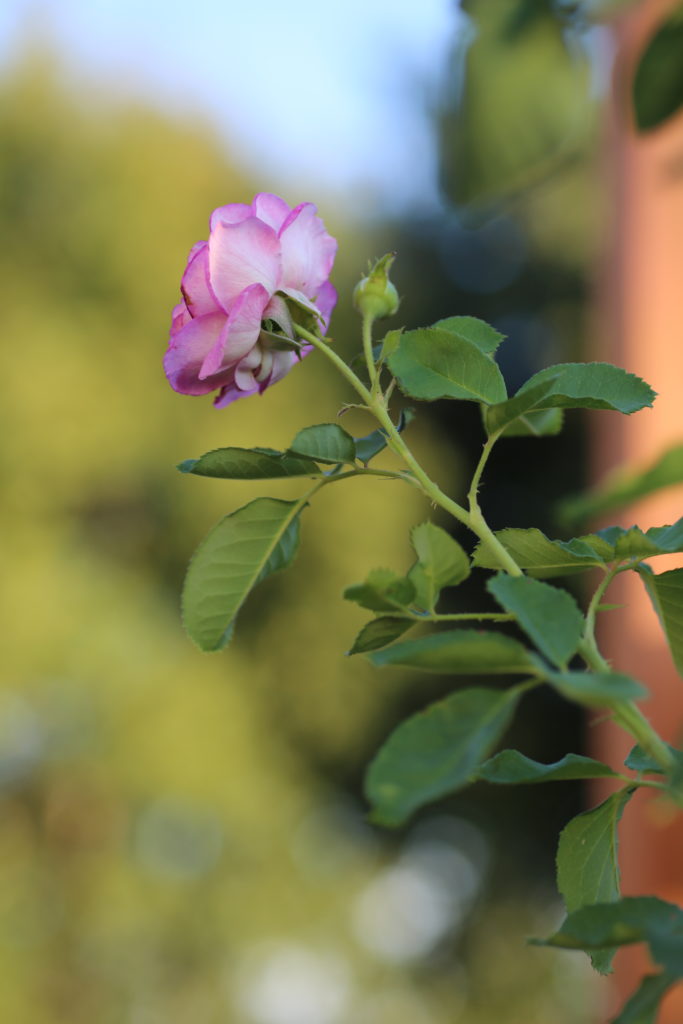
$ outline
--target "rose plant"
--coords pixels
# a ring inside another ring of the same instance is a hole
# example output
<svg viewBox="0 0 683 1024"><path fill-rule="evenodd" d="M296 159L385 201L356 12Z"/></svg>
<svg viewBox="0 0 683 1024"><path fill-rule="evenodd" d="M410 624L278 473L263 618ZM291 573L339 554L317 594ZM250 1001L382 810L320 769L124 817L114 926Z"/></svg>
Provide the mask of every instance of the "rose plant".
<svg viewBox="0 0 683 1024"><path fill-rule="evenodd" d="M662 996L683 978L683 911L654 897L621 898L616 827L635 790L652 787L676 805L682 804L683 753L662 741L638 706L648 693L642 683L612 668L597 647L596 624L608 586L622 572L637 572L652 599L679 670L683 673L683 568L657 574L648 563L657 556L683 550L683 521L649 529L611 527L568 540L551 539L536 528L491 531L478 502L480 484L493 446L513 436L535 437L559 433L565 409L605 410L630 415L652 404L655 392L640 378L608 363L559 364L537 372L510 397L495 357L503 335L481 320L456 315L419 330L392 330L374 344L374 322L397 311L398 297L388 275L394 254L380 259L353 291L362 322L362 372L341 357L325 333L336 296L328 279L336 247L310 203L291 208L275 195L259 194L250 205L230 204L212 213L209 239L193 248L182 281L183 301L174 311L165 369L174 389L196 396L217 391L216 406L266 390L313 349L333 364L354 393L353 402L377 422L367 435L355 438L335 421L303 428L286 449L223 447L178 466L186 474L232 479L303 478L310 484L296 501L262 497L223 517L199 546L189 566L183 590L183 618L189 634L203 651L218 651L230 641L238 612L254 587L267 576L290 565L297 551L302 513L319 490L357 476L382 477L416 489L473 534L476 544L469 552L444 529L426 519L411 531L414 565L405 573L373 568L362 582L349 585L343 596L372 613L348 653L367 656L377 666L404 666L454 677L496 676L517 679L505 688L467 685L400 724L367 768L366 791L374 823L398 827L421 807L481 779L493 785L533 784L572 779L612 779L615 789L605 801L571 820L558 838L557 883L568 912L565 922L544 944L589 952L596 971L608 973L617 946L644 941L659 972L645 978L614 1024L653 1024ZM567 699L610 716L635 742L624 767L569 753L555 764L542 764L513 749L496 750L527 691L548 684ZM456 500L429 477L402 435L414 412L391 415L391 400L396 388L413 401L471 401L481 406L484 442L465 500ZM449 613L438 611L442 590L459 585L474 571L488 573L486 585L497 610ZM600 581L583 609L555 578L597 570ZM376 460L388 449L402 460L402 469L383 468ZM516 625L518 637L493 629L499 621ZM638 495L638 480L631 477L630 495Z"/></svg>

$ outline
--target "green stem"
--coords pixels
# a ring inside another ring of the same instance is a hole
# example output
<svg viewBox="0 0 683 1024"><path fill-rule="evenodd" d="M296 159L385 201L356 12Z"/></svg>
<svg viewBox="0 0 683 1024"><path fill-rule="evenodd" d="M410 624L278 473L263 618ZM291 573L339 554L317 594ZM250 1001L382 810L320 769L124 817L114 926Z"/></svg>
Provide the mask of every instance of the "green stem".
<svg viewBox="0 0 683 1024"><path fill-rule="evenodd" d="M645 752L650 755L667 774L671 773L675 766L675 761L668 747L647 719L632 701L623 700L617 703L610 709L615 722L631 735ZM584 637L578 649L589 668L602 673L612 673L612 668L599 651L593 638Z"/></svg>
<svg viewBox="0 0 683 1024"><path fill-rule="evenodd" d="M363 349L371 387L371 393L375 398L378 393L379 377L375 363L372 347L372 335L373 317L364 313L362 320L362 337Z"/></svg>
<svg viewBox="0 0 683 1024"><path fill-rule="evenodd" d="M503 568L512 576L520 576L524 574L513 558L501 543L490 528L481 511L478 501L478 492L483 472L494 445L498 439L501 431L491 434L484 445L481 456L473 475L468 497L471 528L494 554Z"/></svg>
<svg viewBox="0 0 683 1024"><path fill-rule="evenodd" d="M478 612L470 613L430 613L426 614L410 613L406 616L402 613L401 617L409 617L417 622L437 622L460 621L479 621L483 620L498 621L513 621L515 617L510 613Z"/></svg>

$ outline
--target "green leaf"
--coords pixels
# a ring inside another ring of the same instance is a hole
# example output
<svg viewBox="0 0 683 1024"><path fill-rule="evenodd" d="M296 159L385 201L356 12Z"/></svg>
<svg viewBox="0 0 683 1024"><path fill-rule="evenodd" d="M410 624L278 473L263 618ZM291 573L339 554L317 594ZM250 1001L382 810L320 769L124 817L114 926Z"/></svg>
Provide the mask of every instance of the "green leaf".
<svg viewBox="0 0 683 1024"><path fill-rule="evenodd" d="M471 341L451 331L433 327L404 333L397 348L389 358L388 363L403 392L412 397L428 400L443 398L463 399L492 404L504 401L507 397L503 377L496 363Z"/></svg>
<svg viewBox="0 0 683 1024"><path fill-rule="evenodd" d="M610 556L614 553L612 546L602 541L602 551L597 551L589 541L594 538L580 538L565 542L550 540L537 528L523 529L509 528L496 532L495 536L521 567L537 578L548 578L561 575L566 575L595 567L604 566L603 556L606 551ZM473 553L473 565L483 568L498 569L502 568L495 553L481 541Z"/></svg>
<svg viewBox="0 0 683 1024"><path fill-rule="evenodd" d="M564 522L571 523L583 521L621 508L643 497L675 484L683 483L683 444L678 444L668 449L653 462L642 470L623 470L613 475L599 488L586 494L566 499L559 505L559 513Z"/></svg>
<svg viewBox="0 0 683 1024"><path fill-rule="evenodd" d="M589 905L614 902L620 898L620 875L617 855L618 847L617 826L626 805L635 789L623 789L612 795L597 807L578 815L567 824L560 835L557 857L557 885L569 913ZM614 951L603 950L592 955L593 965L600 973L609 973Z"/></svg>
<svg viewBox="0 0 683 1024"><path fill-rule="evenodd" d="M631 750L624 763L626 767L634 771L645 774L663 774L663 770L657 761L656 761L639 746L641 745L636 745ZM668 749L674 756L679 761L683 760L683 753L667 743Z"/></svg>
<svg viewBox="0 0 683 1024"><path fill-rule="evenodd" d="M470 564L469 559L463 548L443 529L427 521L413 528L411 532L411 541L418 558L416 565L409 571L409 577L415 585L418 605L432 611L443 587L458 585L470 575Z"/></svg>
<svg viewBox="0 0 683 1024"><path fill-rule="evenodd" d="M523 576L514 577L501 573L488 580L487 589L504 609L513 614L522 628L542 653L559 667L564 667L577 650L582 637L584 618L574 599L568 592L531 578Z"/></svg>
<svg viewBox="0 0 683 1024"><path fill-rule="evenodd" d="M532 674L537 671L528 651L518 641L499 633L466 629L460 629L441 632L396 644L369 656L375 666L398 665L418 668L442 673L463 674Z"/></svg>
<svg viewBox="0 0 683 1024"><path fill-rule="evenodd" d="M518 690L499 691L483 689L468 689L453 694L401 724L382 747L370 765L366 779L366 794L373 807L372 820L379 824L394 826L402 824L413 812L427 803L461 788L474 778L479 765L489 754L510 722L520 697Z"/></svg>
<svg viewBox="0 0 683 1024"><path fill-rule="evenodd" d="M296 501L284 501L271 498L259 498L222 519L199 545L189 565L183 589L182 604L184 624L191 638L203 651L215 651L224 647L230 638L233 620L252 588L267 576L291 563L297 550L299 539L299 515L303 503Z"/></svg>
<svg viewBox="0 0 683 1024"><path fill-rule="evenodd" d="M486 322L472 316L454 316L437 321L432 327L448 331L465 339L475 345L483 352L489 356L493 356L500 344L505 340L505 336Z"/></svg>
<svg viewBox="0 0 683 1024"><path fill-rule="evenodd" d="M656 393L641 379L618 367L605 363L561 364L549 367L532 376L517 392L518 397L551 378L555 378L551 390L537 403L536 408L584 408L614 410L629 414L651 405Z"/></svg>
<svg viewBox="0 0 683 1024"><path fill-rule="evenodd" d="M373 611L393 611L406 609L415 598L415 589L413 583L405 577L401 577L389 569L376 569L370 571L366 579L363 583L350 586L343 591L343 597Z"/></svg>
<svg viewBox="0 0 683 1024"><path fill-rule="evenodd" d="M534 944L570 949L581 949L585 951L601 950L644 941L648 943L652 958L674 977L683 977L683 912L676 906L652 896L646 897L627 897L615 902L586 906L569 914L558 931L547 940L534 940Z"/></svg>
<svg viewBox="0 0 683 1024"><path fill-rule="evenodd" d="M683 4L679 4L668 15L655 34L651 38L640 59L633 82L633 99L636 122L639 131L644 132L656 128L676 113L683 105L683 14Z"/></svg>
<svg viewBox="0 0 683 1024"><path fill-rule="evenodd" d="M646 567L642 567L639 572L665 633L673 659L679 674L683 675L683 569L675 569L656 575Z"/></svg>
<svg viewBox="0 0 683 1024"><path fill-rule="evenodd" d="M529 389L504 402L485 408L484 413L485 428L489 436L500 431L513 424L521 418L525 419L527 414L538 407L539 402L549 394L556 379L551 376L534 387ZM531 425L527 425L527 432L531 433ZM552 410L556 415L556 410Z"/></svg>
<svg viewBox="0 0 683 1024"><path fill-rule="evenodd" d="M328 423L305 428L298 433L290 446L289 451L297 455L301 455L319 462L336 464L341 463L353 463L357 455L353 438L342 428L338 424Z"/></svg>
<svg viewBox="0 0 683 1024"><path fill-rule="evenodd" d="M383 616L372 620L365 625L358 634L348 654L366 653L381 648L397 639L415 624L410 619L387 616Z"/></svg>
<svg viewBox="0 0 683 1024"><path fill-rule="evenodd" d="M593 778L616 777L616 773L607 765L591 758L573 754L568 754L559 761L548 765L532 760L516 750L503 750L481 766L477 777L490 783L506 785L519 784L529 784Z"/></svg>
<svg viewBox="0 0 683 1024"><path fill-rule="evenodd" d="M400 339L403 332L403 328L390 330L385 336L381 344L377 358L379 363L383 364L399 345Z"/></svg>
<svg viewBox="0 0 683 1024"><path fill-rule="evenodd" d="M229 479L270 479L301 476L316 476L321 474L321 470L312 460L293 456L283 453L261 449L245 449L234 447L228 447L209 451L197 459L186 460L177 467L181 472L210 477Z"/></svg>
<svg viewBox="0 0 683 1024"><path fill-rule="evenodd" d="M656 1024L661 1001L669 990L678 980L675 975L667 972L662 972L658 974L646 976L637 990L624 1007L618 1017L614 1019L613 1024Z"/></svg>
<svg viewBox="0 0 683 1024"><path fill-rule="evenodd" d="M388 441L386 433L381 429L376 429L366 436L354 439L357 459L367 465L373 457L386 448ZM397 428L399 434L414 418L414 413L412 409L406 409L401 411Z"/></svg>
<svg viewBox="0 0 683 1024"><path fill-rule="evenodd" d="M619 701L628 700L640 700L649 695L647 689L630 677L619 673L564 672L561 673L546 671L546 680L567 699L589 707L608 707Z"/></svg>
<svg viewBox="0 0 683 1024"><path fill-rule="evenodd" d="M518 437L543 437L554 436L560 433L564 422L564 413L562 409L553 408L545 410L529 412L515 420L505 429L504 434L505 438Z"/></svg>

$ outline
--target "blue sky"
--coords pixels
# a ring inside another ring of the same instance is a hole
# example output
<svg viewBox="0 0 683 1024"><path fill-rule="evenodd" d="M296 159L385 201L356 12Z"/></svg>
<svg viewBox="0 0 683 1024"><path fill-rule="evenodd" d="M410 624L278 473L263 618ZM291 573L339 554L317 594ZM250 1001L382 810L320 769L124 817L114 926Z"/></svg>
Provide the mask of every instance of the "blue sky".
<svg viewBox="0 0 683 1024"><path fill-rule="evenodd" d="M0 0L0 60L4 65L21 47L23 39L37 33L55 40L77 75L92 74L122 92L151 97L160 104L211 119L227 142L237 141L250 166L277 168L278 178L334 190L356 189L367 205L387 210L403 204L428 205L435 201L435 151L427 111L437 101L444 84L445 63L461 20L453 0L193 0Z"/></svg>

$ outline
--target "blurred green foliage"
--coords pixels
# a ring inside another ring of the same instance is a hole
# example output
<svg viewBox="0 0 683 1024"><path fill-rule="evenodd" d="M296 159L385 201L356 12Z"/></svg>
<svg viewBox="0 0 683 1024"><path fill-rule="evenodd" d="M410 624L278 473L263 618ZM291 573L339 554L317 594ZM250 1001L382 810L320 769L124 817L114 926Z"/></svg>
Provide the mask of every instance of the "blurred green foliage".
<svg viewBox="0 0 683 1024"><path fill-rule="evenodd" d="M409 565L408 527L426 515L417 494L363 481L326 493L304 516L302 549L292 570L265 583L245 610L237 639L225 654L210 658L193 649L180 629L178 595L188 554L215 519L260 493L252 485L181 476L173 464L221 444L284 447L301 426L331 419L346 396L325 366L311 358L268 394L216 414L208 400L179 397L165 384L160 362L188 248L205 233L208 212L225 201L244 200L269 182L249 182L204 128L139 106L92 100L90 110L67 92L49 55L40 52L17 65L0 84L0 208L4 343L0 349L3 572L0 596L3 626L3 687L0 696L0 988L3 1020L17 1024L338 1024L445 1024L461 1018L471 1024L581 1024L591 997L581 965L558 965L546 952L520 949L521 935L549 930L538 918L548 899L543 888L531 904L478 902L488 848L478 829L449 815L424 822L400 841L369 829L355 793L360 771L405 692L409 677L378 673L360 658L342 658L365 615L340 599L342 590L374 564ZM343 209L319 202L328 227L342 239L335 283L347 297L374 241L348 237ZM342 298L333 333L348 338L355 326L348 299ZM440 454L427 425L410 427L416 445ZM273 485L283 498L299 494L297 481Z"/></svg>

